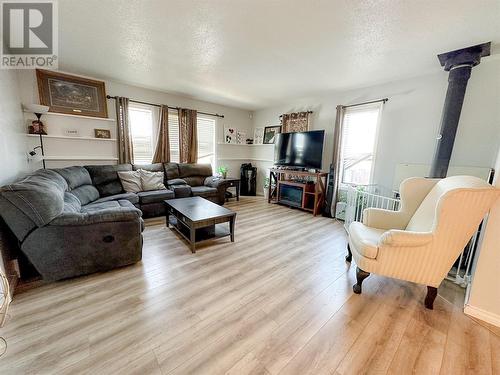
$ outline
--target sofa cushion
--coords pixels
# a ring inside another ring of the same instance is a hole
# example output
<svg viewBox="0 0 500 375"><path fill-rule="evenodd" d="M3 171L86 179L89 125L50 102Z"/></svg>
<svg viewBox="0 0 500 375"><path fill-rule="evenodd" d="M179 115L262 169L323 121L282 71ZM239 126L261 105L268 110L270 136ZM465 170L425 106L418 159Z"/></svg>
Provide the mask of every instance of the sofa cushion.
<svg viewBox="0 0 500 375"><path fill-rule="evenodd" d="M213 196L217 194L217 189L215 188L204 186L192 186L191 188L193 197L194 196L199 196L204 197L209 196Z"/></svg>
<svg viewBox="0 0 500 375"><path fill-rule="evenodd" d="M359 222L352 222L349 227L349 237L356 251L361 255L367 258L376 259L378 252L378 245L379 241L383 234L387 231L383 229L378 229L366 226Z"/></svg>
<svg viewBox="0 0 500 375"><path fill-rule="evenodd" d="M188 185L195 187L196 186L200 186L204 185L204 183L205 177L201 176L194 176L192 177L184 177L184 179Z"/></svg>
<svg viewBox="0 0 500 375"><path fill-rule="evenodd" d="M167 183L169 187L177 185L187 185L187 183L184 179L176 178L177 179L172 179L167 181Z"/></svg>
<svg viewBox="0 0 500 375"><path fill-rule="evenodd" d="M118 165L95 165L85 166L89 173L91 177L93 185L97 188L101 197L113 195L122 193L124 191L118 176L117 171L132 171L132 165L128 164L120 164Z"/></svg>
<svg viewBox="0 0 500 375"><path fill-rule="evenodd" d="M171 190L165 189L161 189L163 190L157 190L140 192L136 195L138 195L140 204L158 203L168 199L170 199L174 198L174 192Z"/></svg>
<svg viewBox="0 0 500 375"><path fill-rule="evenodd" d="M93 203L82 207L81 212L65 212L50 223L50 226L64 226L85 225L100 224L108 222L127 221L135 220L141 217L142 212L138 209L127 200L120 200L118 201L113 201L97 203Z"/></svg>
<svg viewBox="0 0 500 375"><path fill-rule="evenodd" d="M143 191L148 191L161 190L166 189L164 182L164 171L156 172L148 171L143 169L139 169L140 177Z"/></svg>
<svg viewBox="0 0 500 375"><path fill-rule="evenodd" d="M172 191L173 190L175 197L176 198L181 198L190 197L192 194L191 186L187 185L175 185L171 186Z"/></svg>
<svg viewBox="0 0 500 375"><path fill-rule="evenodd" d="M179 171L179 177L182 178L188 177L199 176L207 177L212 175L212 168L210 164L178 163Z"/></svg>
<svg viewBox="0 0 500 375"><path fill-rule="evenodd" d="M152 164L133 164L133 170L139 170L141 169L153 172L164 172L164 168L162 163L154 163Z"/></svg>
<svg viewBox="0 0 500 375"><path fill-rule="evenodd" d="M110 201L121 200L127 200L133 204L138 204L139 202L139 198L137 194L135 193L120 193L122 194L118 194L100 198L95 201L94 203L98 203Z"/></svg>
<svg viewBox="0 0 500 375"><path fill-rule="evenodd" d="M98 199L99 197L99 193L97 189L92 185L83 185L71 190L71 193L79 199L82 205L85 205L94 201Z"/></svg>
<svg viewBox="0 0 500 375"><path fill-rule="evenodd" d="M70 167L62 168L58 169L54 169L57 173L61 175L67 182L69 189L72 190L80 186L85 185L92 185L92 181L89 172L84 167L80 166L74 166Z"/></svg>
<svg viewBox="0 0 500 375"><path fill-rule="evenodd" d="M76 213L81 211L81 203L79 199L73 194L70 192L65 192L64 197L64 202L63 213Z"/></svg>
<svg viewBox="0 0 500 375"><path fill-rule="evenodd" d="M12 184L4 186L1 190L2 196L14 205L33 221L39 227L46 225L56 217L62 213L64 204L64 194L68 187L66 180L59 174L52 170L39 170Z"/></svg>
<svg viewBox="0 0 500 375"><path fill-rule="evenodd" d="M82 205L85 205L99 198L99 193L97 189L92 185L92 181L89 172L84 167L80 166L74 166L65 168L54 169L57 173L61 175L66 181L68 185L69 190L79 199Z"/></svg>
<svg viewBox="0 0 500 375"><path fill-rule="evenodd" d="M114 201L108 201L104 202L92 203L85 206L82 206L81 211L83 213L89 213L89 214L105 210L113 209L128 208L132 208L136 209L134 205L130 201L126 200L118 200Z"/></svg>
<svg viewBox="0 0 500 375"><path fill-rule="evenodd" d="M164 166L165 176L166 180L169 180L179 178L179 171L178 164L176 163L164 163L163 166Z"/></svg>
<svg viewBox="0 0 500 375"><path fill-rule="evenodd" d="M117 173L119 177L122 186L126 193L135 193L139 192L143 190L142 188L141 177L140 171L119 171Z"/></svg>

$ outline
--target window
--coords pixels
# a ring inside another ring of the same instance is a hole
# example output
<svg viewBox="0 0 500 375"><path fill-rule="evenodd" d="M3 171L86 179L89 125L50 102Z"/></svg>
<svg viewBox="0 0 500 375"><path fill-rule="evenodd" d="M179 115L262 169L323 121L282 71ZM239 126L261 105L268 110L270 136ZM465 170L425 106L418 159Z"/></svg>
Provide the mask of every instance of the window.
<svg viewBox="0 0 500 375"><path fill-rule="evenodd" d="M202 116L197 116L197 126L198 148L198 163L211 164L213 169L215 165L215 126L216 122L215 119L209 118Z"/></svg>
<svg viewBox="0 0 500 375"><path fill-rule="evenodd" d="M176 162L177 164L180 160L179 141L180 134L179 136L179 127L178 110L169 110L169 132L170 154L170 158L171 162Z"/></svg>
<svg viewBox="0 0 500 375"><path fill-rule="evenodd" d="M341 162L342 168L342 182L348 184L364 185L371 183L378 125L381 108L381 104L373 105L369 105L359 106L345 109L342 128Z"/></svg>
<svg viewBox="0 0 500 375"><path fill-rule="evenodd" d="M216 122L214 119L202 116L198 116L197 119L198 155L198 163L210 163L214 168L215 162L215 126ZM180 134L179 133L179 119L177 110L169 111L169 130L170 156L171 162L179 162L180 158L179 143Z"/></svg>
<svg viewBox="0 0 500 375"><path fill-rule="evenodd" d="M154 108L151 106L138 105L134 104L129 104L129 117L134 159L134 164L148 164L152 162L155 148L155 127L154 123L155 117Z"/></svg>
<svg viewBox="0 0 500 375"><path fill-rule="evenodd" d="M139 164L148 164L152 162L156 144L156 128L158 114L156 108L151 106L135 104L129 104L129 114L134 156L134 163ZM198 151L198 163L210 163L214 168L215 162L215 127L216 121L210 117L198 116L197 121ZM177 110L169 110L169 130L170 158L171 162L180 162L179 129L179 119Z"/></svg>

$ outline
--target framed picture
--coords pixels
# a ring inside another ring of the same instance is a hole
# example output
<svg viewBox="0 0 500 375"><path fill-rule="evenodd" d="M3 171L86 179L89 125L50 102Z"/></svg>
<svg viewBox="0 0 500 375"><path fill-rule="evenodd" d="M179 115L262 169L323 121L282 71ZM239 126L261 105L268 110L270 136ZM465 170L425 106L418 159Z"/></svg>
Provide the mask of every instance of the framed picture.
<svg viewBox="0 0 500 375"><path fill-rule="evenodd" d="M244 130L237 130L237 143L240 144L245 144L246 142L246 131Z"/></svg>
<svg viewBox="0 0 500 375"><path fill-rule="evenodd" d="M255 128L254 133L254 144L263 144L264 132L264 128L260 127L259 128Z"/></svg>
<svg viewBox="0 0 500 375"><path fill-rule="evenodd" d="M224 129L224 143L231 144L236 144L237 142L237 129L229 126L225 126Z"/></svg>
<svg viewBox="0 0 500 375"><path fill-rule="evenodd" d="M275 138L277 134L281 133L281 126L268 126L270 127L265 127L264 130L263 144L274 144L275 142Z"/></svg>
<svg viewBox="0 0 500 375"><path fill-rule="evenodd" d="M111 134L110 130L106 129L94 129L95 137L96 138L110 139L111 138Z"/></svg>
<svg viewBox="0 0 500 375"><path fill-rule="evenodd" d="M105 86L104 82L56 72L37 69L36 71L39 95L40 99L40 104L50 106L49 112L53 112L106 118L108 117L107 108Z"/></svg>

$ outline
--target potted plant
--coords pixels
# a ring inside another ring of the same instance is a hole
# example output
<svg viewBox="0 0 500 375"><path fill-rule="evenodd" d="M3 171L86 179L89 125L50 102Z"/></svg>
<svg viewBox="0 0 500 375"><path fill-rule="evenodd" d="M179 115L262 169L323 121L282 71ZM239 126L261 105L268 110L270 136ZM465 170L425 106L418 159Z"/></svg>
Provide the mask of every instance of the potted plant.
<svg viewBox="0 0 500 375"><path fill-rule="evenodd" d="M219 166L217 170L217 171L222 178L224 179L228 178L227 177L228 168L224 166Z"/></svg>

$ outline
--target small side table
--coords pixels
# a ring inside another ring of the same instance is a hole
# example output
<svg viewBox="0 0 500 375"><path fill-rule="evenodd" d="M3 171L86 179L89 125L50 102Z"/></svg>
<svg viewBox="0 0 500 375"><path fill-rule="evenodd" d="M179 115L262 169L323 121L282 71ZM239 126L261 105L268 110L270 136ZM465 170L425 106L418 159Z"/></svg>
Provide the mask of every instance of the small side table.
<svg viewBox="0 0 500 375"><path fill-rule="evenodd" d="M240 179L232 178L227 178L223 180L226 182L226 190L230 187L235 187L236 191L236 197L237 201L239 201L240 193ZM228 200L228 198L226 198L226 203Z"/></svg>

